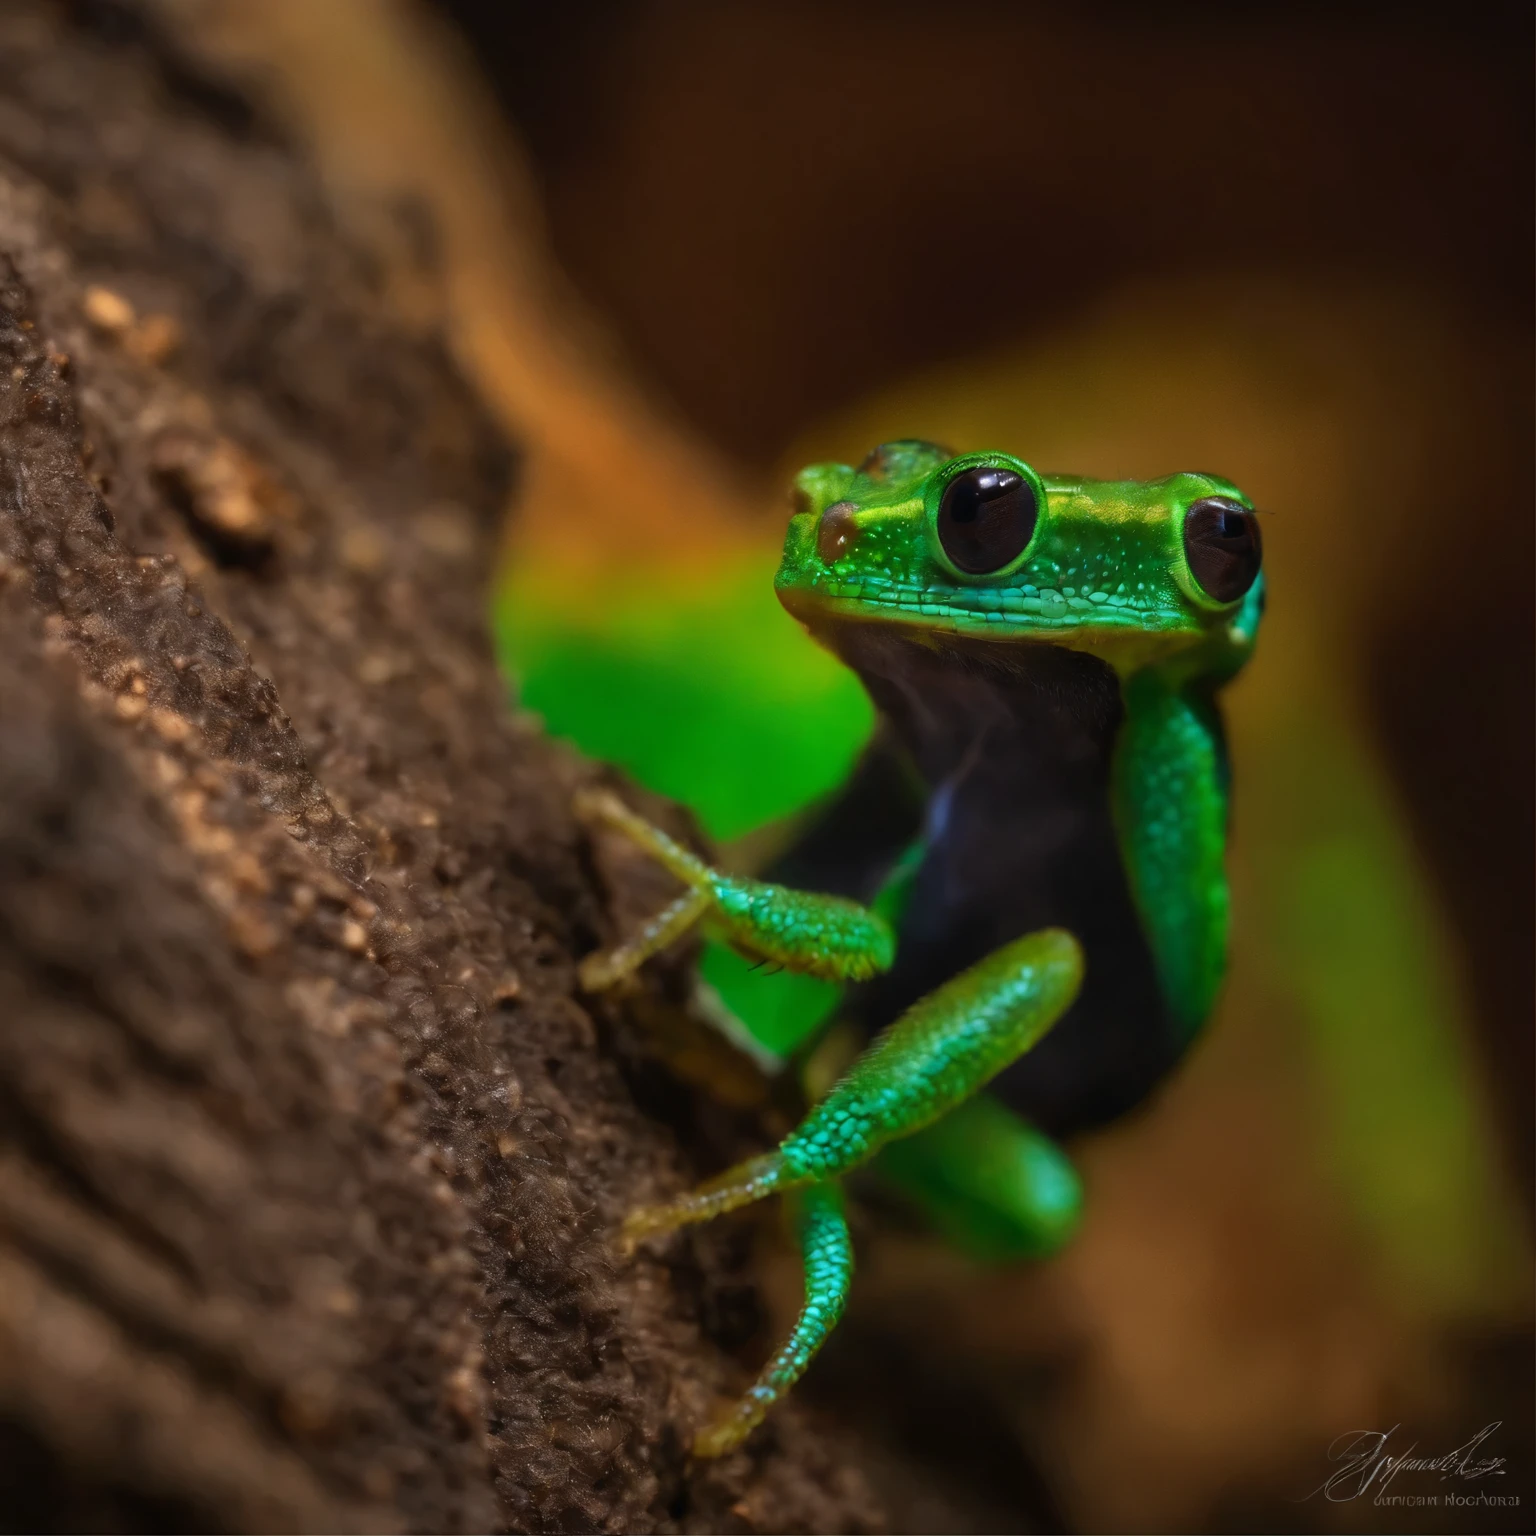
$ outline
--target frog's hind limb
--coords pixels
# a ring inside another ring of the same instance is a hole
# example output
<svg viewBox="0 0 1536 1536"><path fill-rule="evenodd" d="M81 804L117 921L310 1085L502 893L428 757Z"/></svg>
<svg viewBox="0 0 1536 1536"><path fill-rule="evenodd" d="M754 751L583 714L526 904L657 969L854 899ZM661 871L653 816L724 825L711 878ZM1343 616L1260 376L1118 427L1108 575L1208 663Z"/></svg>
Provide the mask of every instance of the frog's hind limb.
<svg viewBox="0 0 1536 1536"><path fill-rule="evenodd" d="M813 1217L802 1217L802 1243L807 1265L807 1303L794 1332L746 1398L727 1417L699 1436L697 1454L718 1455L749 1433L767 1407L801 1373L838 1316L852 1261L833 1263L840 1212L824 1194L840 1176L870 1159L885 1145L929 1126L962 1104L1040 1039L1072 1002L1081 984L1083 957L1077 941L1064 930L1046 929L1007 944L917 1002L874 1041L774 1152L747 1160L669 1204L636 1210L625 1224L622 1241L629 1249L648 1236L714 1217L777 1192L798 1192Z"/></svg>
<svg viewBox="0 0 1536 1536"><path fill-rule="evenodd" d="M756 958L828 980L860 981L888 968L894 956L894 935L884 919L846 898L809 893L715 870L605 790L582 790L573 804L578 819L590 825L605 825L628 836L686 885L687 890L630 939L613 950L586 957L578 970L583 990L598 991L614 985L701 920L728 943Z"/></svg>
<svg viewBox="0 0 1536 1536"><path fill-rule="evenodd" d="M1052 1139L1020 1117L990 1092L980 1092L924 1130L885 1145L874 1163L875 1172L917 1205L931 1225L959 1249L988 1263L1045 1257L1059 1250L1077 1230L1084 1210L1081 1182L1069 1157Z"/></svg>

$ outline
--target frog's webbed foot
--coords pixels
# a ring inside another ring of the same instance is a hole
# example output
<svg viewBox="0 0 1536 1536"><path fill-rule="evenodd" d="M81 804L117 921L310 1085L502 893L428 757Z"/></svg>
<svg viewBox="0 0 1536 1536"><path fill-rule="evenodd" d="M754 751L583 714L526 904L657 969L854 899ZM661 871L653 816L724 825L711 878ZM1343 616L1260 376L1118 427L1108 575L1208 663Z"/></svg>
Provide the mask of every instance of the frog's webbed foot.
<svg viewBox="0 0 1536 1536"><path fill-rule="evenodd" d="M578 794L573 805L578 819L590 825L603 825L622 832L682 881L688 889L630 939L611 951L589 956L580 964L579 979L584 990L597 991L612 986L702 920L726 942L759 959L829 980L859 981L888 968L894 955L894 934L882 918L846 898L802 892L713 869L606 790L585 790Z"/></svg>

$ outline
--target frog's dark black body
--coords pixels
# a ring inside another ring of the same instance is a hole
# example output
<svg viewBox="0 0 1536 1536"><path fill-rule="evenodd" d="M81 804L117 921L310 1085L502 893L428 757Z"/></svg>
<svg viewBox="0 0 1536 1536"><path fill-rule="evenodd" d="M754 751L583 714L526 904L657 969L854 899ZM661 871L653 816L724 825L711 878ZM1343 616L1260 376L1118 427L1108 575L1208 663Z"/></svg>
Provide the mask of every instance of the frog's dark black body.
<svg viewBox="0 0 1536 1536"><path fill-rule="evenodd" d="M999 945L1044 926L1066 927L1084 946L1087 970L1079 999L1038 1045L994 1082L993 1091L1037 1126L1057 1136L1100 1124L1138 1105L1177 1062L1187 1045L1168 1016L1128 887L1109 810L1109 763L1123 711L1117 677L1107 665L1085 654L1047 645L922 645L885 626L849 624L834 637L841 657L858 672L884 718L875 743L842 793L771 875L776 881L870 899L904 846L926 825L927 849L903 920L894 969L852 993L847 1010L872 1032Z"/></svg>

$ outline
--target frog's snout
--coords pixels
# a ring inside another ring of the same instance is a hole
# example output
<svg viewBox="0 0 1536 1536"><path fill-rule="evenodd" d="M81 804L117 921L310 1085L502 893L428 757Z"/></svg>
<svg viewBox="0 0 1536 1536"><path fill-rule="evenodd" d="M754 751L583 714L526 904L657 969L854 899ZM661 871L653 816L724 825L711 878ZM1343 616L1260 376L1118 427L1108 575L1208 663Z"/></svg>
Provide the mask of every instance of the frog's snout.
<svg viewBox="0 0 1536 1536"><path fill-rule="evenodd" d="M853 502L839 501L827 507L819 520L817 535L817 552L823 564L830 566L849 552L858 540L861 530L856 516L857 508Z"/></svg>

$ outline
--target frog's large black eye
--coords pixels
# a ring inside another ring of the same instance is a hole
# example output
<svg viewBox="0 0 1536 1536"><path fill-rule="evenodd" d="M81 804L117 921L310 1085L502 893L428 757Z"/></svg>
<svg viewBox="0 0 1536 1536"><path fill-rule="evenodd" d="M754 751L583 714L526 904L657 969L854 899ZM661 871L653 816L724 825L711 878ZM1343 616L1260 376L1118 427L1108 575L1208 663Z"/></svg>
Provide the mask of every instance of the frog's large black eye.
<svg viewBox="0 0 1536 1536"><path fill-rule="evenodd" d="M1203 591L1217 603L1235 602L1249 591L1260 571L1262 557L1261 538L1257 518L1250 509L1226 497L1209 497L1191 504L1185 516L1182 536L1189 569Z"/></svg>
<svg viewBox="0 0 1536 1536"><path fill-rule="evenodd" d="M958 474L945 488L938 510L937 531L943 550L955 567L968 574L990 574L1008 565L1024 551L1034 533L1038 515L1037 497L1032 482L1010 469L982 465Z"/></svg>

